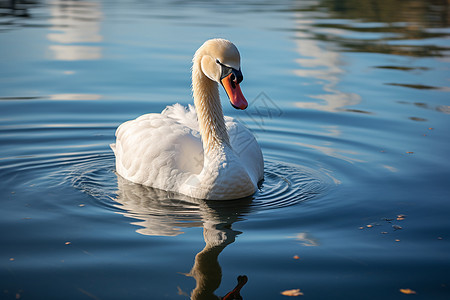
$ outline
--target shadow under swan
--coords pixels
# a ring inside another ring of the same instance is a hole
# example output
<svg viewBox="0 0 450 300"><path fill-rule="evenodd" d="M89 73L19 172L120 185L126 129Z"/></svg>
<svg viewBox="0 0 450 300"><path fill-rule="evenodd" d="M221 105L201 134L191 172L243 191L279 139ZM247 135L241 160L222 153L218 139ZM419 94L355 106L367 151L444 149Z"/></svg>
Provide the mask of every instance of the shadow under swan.
<svg viewBox="0 0 450 300"><path fill-rule="evenodd" d="M219 254L230 244L234 242L237 235L242 233L231 228L232 224L250 212L251 197L234 201L208 201L190 198L185 196L132 183L117 175L118 181L117 202L116 206L122 210L121 215L137 220L131 223L140 227L137 232L144 235L157 236L176 236L183 233L182 228L203 227L203 235L206 245L196 256L192 270L186 276L193 277L196 281L196 286L189 297L193 300L220 299L224 300L241 299L240 291L247 281L247 276L238 276L236 287L223 297L216 296L214 292L220 285L222 277L222 271L218 259Z"/></svg>

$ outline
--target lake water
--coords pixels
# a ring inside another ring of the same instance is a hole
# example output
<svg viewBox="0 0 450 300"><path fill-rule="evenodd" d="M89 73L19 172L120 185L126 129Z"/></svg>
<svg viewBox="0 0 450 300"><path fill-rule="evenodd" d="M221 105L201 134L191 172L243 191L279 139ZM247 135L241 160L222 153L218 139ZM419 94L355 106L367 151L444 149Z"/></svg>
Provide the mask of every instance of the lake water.
<svg viewBox="0 0 450 300"><path fill-rule="evenodd" d="M239 274L249 277L241 292L243 299L290 299L282 292L299 289L298 299L450 299L450 4L447 0L317 1L36 1L18 1L12 11L7 1L1 1L0 21L0 299L220 299L235 287ZM225 114L237 118L255 133L265 158L265 181L254 197L240 201L187 201L175 195L131 184L115 176L114 156L109 147L118 124L145 113L159 112L172 103L191 104L190 70L193 53L207 38L222 37L232 40L241 51L244 80L241 86L250 104L246 111L237 111L223 100Z"/></svg>

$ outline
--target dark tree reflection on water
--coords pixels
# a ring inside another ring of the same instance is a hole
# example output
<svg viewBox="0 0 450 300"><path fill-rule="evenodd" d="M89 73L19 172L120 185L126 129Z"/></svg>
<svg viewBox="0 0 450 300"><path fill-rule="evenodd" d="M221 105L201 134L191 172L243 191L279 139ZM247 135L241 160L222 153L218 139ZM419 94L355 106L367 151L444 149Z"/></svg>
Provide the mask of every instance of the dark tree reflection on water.
<svg viewBox="0 0 450 300"><path fill-rule="evenodd" d="M320 14L314 18L319 21L314 26L317 30L314 37L318 40L337 42L343 51L349 51L369 53L379 53L423 57L436 57L445 56L445 52L450 50L448 46L440 45L413 43L407 43L408 39L414 41L435 38L444 38L449 35L448 31L442 30L450 25L450 4L444 0L422 1L410 1L388 0L377 1L365 0L360 1L354 0L324 0L315 5L304 7L301 1L297 1L293 11L323 13L323 23ZM336 29L342 31L342 36L328 33L326 29ZM372 39L367 38L367 34L374 34Z"/></svg>

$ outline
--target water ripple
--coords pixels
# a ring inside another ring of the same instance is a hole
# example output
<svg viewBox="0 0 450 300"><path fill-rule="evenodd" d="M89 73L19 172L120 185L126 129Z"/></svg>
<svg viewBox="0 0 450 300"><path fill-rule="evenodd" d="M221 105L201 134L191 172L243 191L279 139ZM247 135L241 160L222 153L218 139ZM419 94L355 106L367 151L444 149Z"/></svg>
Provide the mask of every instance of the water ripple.
<svg viewBox="0 0 450 300"><path fill-rule="evenodd" d="M99 159L92 159L78 162L71 167L66 179L76 188L96 199L99 205L112 209L111 199L117 202L114 209L120 208L132 212L135 216L148 214L159 215L191 215L196 213L192 211L193 207L207 203L216 202L215 206L219 205L223 208L240 206L239 200L233 201L205 201L191 198L171 192L164 191L131 183L116 175L114 171L114 163L112 157L99 157ZM242 201L247 205L251 202L249 207L251 211L261 211L277 209L298 204L304 201L319 197L329 190L334 184L331 178L326 174L303 167L272 161L265 161L265 179L256 194Z"/></svg>
<svg viewBox="0 0 450 300"><path fill-rule="evenodd" d="M301 202L318 197L326 192L332 185L332 181L330 177L317 171L304 167L272 161L265 161L265 178L261 188L255 196L252 206L259 210L266 210L280 208L295 205Z"/></svg>

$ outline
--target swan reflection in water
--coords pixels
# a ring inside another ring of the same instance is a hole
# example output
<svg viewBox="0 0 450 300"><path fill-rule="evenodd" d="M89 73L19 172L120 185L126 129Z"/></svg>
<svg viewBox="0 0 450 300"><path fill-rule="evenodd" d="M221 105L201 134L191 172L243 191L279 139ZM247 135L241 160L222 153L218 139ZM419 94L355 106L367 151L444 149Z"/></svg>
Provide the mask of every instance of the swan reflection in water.
<svg viewBox="0 0 450 300"><path fill-rule="evenodd" d="M191 293L191 300L220 299L224 300L241 299L240 290L248 280L246 276L238 276L236 287L223 297L215 296L214 291L220 286L222 275L221 267L218 261L218 257L225 247L235 241L235 237L242 232L231 229L232 224L237 221L250 211L250 205L252 198L241 199L237 201L204 201L132 183L118 176L118 188L116 202L118 202L117 207L124 211L122 215L138 220L131 224L142 227L136 231L142 235L165 236L175 236L183 233L181 229L191 227L203 227L203 234L206 245L196 256L194 264L190 272L185 275L193 277L196 281L196 286Z"/></svg>

